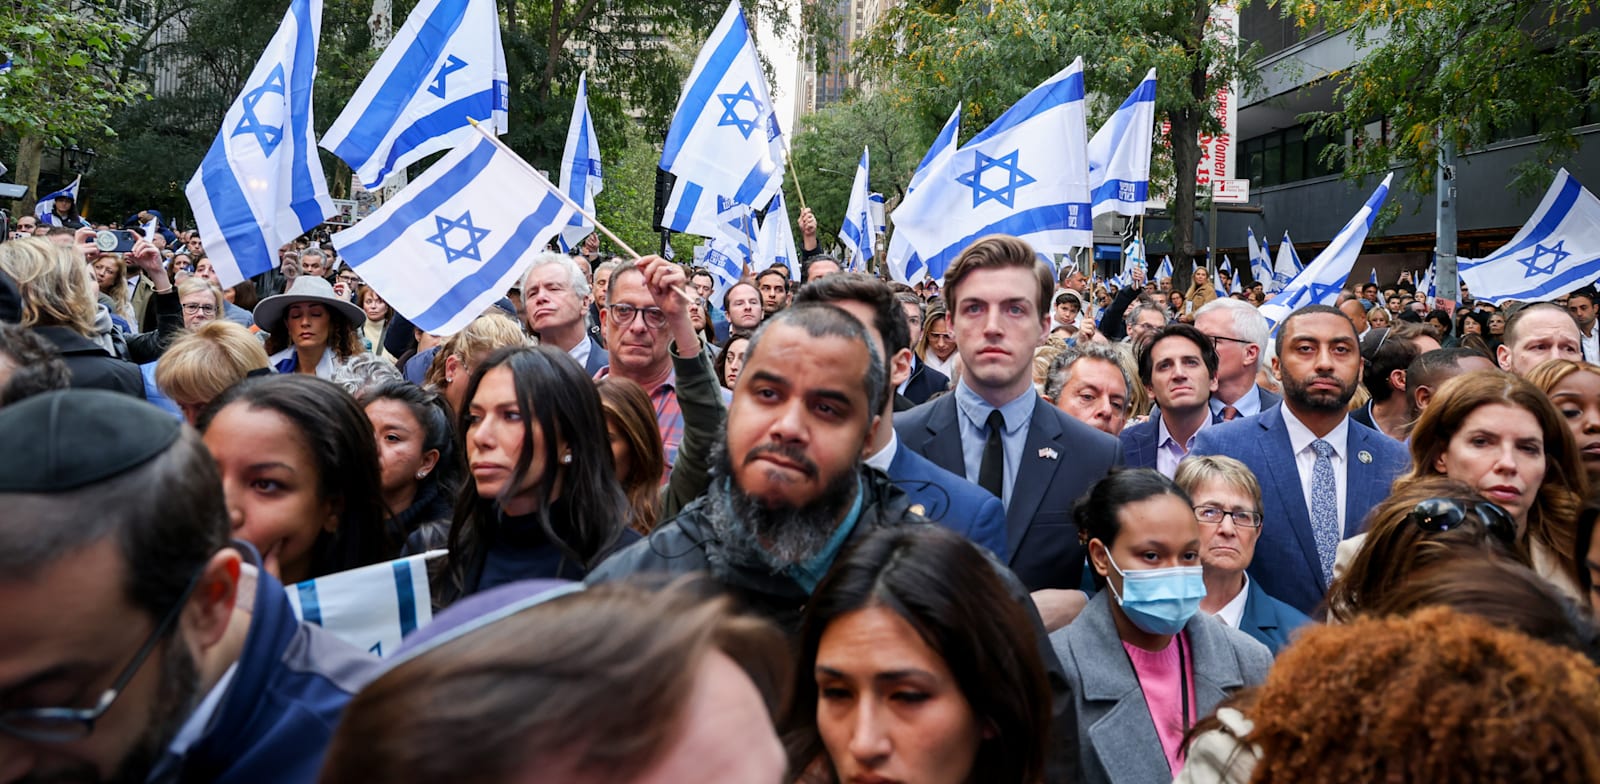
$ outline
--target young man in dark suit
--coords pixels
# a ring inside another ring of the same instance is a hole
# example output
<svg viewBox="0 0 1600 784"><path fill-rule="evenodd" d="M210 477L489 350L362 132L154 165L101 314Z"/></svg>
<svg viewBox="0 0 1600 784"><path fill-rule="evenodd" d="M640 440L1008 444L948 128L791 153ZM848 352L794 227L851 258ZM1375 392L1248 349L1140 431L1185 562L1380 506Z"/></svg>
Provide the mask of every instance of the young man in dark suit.
<svg viewBox="0 0 1600 784"><path fill-rule="evenodd" d="M1033 353L1046 335L1054 276L1024 240L997 234L974 242L947 268L945 279L952 324L964 369L954 391L899 415L895 424L902 446L998 495L1006 506L1008 565L1032 592L1046 588L1077 588L1084 569L1084 556L1070 512L1073 502L1123 459L1121 445L1112 437L1070 417L1042 398L1032 386Z"/></svg>
<svg viewBox="0 0 1600 784"><path fill-rule="evenodd" d="M1217 388L1217 354L1208 338L1193 326L1181 323L1172 323L1163 328L1140 350L1137 362L1141 381L1160 407L1145 421L1128 427L1119 435L1129 467L1155 469L1171 479L1176 474L1179 462L1188 454L1200 432L1213 423L1209 401Z"/></svg>

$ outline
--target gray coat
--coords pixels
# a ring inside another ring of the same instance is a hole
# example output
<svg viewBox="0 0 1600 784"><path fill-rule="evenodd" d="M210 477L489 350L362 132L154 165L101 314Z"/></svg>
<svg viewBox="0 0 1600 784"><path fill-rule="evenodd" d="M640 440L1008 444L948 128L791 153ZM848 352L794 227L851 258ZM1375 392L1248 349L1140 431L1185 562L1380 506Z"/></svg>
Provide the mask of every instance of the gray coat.
<svg viewBox="0 0 1600 784"><path fill-rule="evenodd" d="M1071 685L1079 736L1080 784L1164 784L1173 778L1142 692L1117 633L1110 606L1111 592L1101 590L1070 625L1052 634L1050 640ZM1230 628L1206 613L1197 613L1185 627L1193 655L1195 705L1197 717L1209 716L1227 696L1242 687L1261 683L1273 662L1272 655L1265 646L1239 631Z"/></svg>

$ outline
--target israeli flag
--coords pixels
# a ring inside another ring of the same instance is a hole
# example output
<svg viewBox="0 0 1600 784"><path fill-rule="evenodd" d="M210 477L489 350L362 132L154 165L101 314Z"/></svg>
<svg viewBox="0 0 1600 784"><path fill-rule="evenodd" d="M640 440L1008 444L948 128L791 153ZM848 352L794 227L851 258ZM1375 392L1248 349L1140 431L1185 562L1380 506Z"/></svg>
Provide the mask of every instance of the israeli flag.
<svg viewBox="0 0 1600 784"><path fill-rule="evenodd" d="M477 120L503 134L507 129L507 72L494 0L421 0L320 143L347 163L367 189L377 189L396 171L431 154L469 142L476 134L467 119Z"/></svg>
<svg viewBox="0 0 1600 784"><path fill-rule="evenodd" d="M577 95L569 125L559 178L561 190L591 216L595 211L595 198L603 189L600 153L587 103L586 71L580 77ZM594 231L593 223L580 214L575 214L567 226L561 230L560 243L563 251L569 251Z"/></svg>
<svg viewBox="0 0 1600 784"><path fill-rule="evenodd" d="M451 336L472 321L516 283L535 253L541 252L575 212L547 180L496 140L482 135L477 141L455 148L384 205L352 228L333 235L332 241L341 255L386 302L426 333Z"/></svg>
<svg viewBox="0 0 1600 784"><path fill-rule="evenodd" d="M1460 259L1460 277L1470 288L1477 301L1495 303L1513 300L1528 302L1549 300L1594 282L1600 274L1600 201L1565 170L1561 169L1528 222L1507 244L1483 259Z"/></svg>
<svg viewBox="0 0 1600 784"><path fill-rule="evenodd" d="M1436 297L1436 288L1435 273L1437 265L1436 254L1434 259L1426 269L1423 277L1418 285L1418 289L1426 292L1430 307L1431 307Z"/></svg>
<svg viewBox="0 0 1600 784"><path fill-rule="evenodd" d="M1127 247L1124 269L1138 268L1142 271L1148 272L1148 264L1142 239L1134 236ZM1149 280L1147 273L1146 279Z"/></svg>
<svg viewBox="0 0 1600 784"><path fill-rule="evenodd" d="M838 236L848 252L847 269L857 271L865 269L865 264L873 258L875 241L875 224L871 213L869 175L869 151L865 147L859 160L843 225Z"/></svg>
<svg viewBox="0 0 1600 784"><path fill-rule="evenodd" d="M1237 271L1233 269L1229 257L1225 254L1223 258L1222 269L1228 273L1230 282L1228 292L1223 292L1230 295L1241 293L1241 279L1242 275Z"/></svg>
<svg viewBox="0 0 1600 784"><path fill-rule="evenodd" d="M758 273L776 264L781 264L790 271L791 277L798 280L799 262L792 227L781 190L770 203L758 232L753 270Z"/></svg>
<svg viewBox="0 0 1600 784"><path fill-rule="evenodd" d="M185 191L220 286L229 287L276 267L278 248L322 223L325 218L337 212L329 196L313 133L313 91L322 7L322 0L293 0L280 27L245 83L245 89L226 112L221 130Z"/></svg>
<svg viewBox="0 0 1600 784"><path fill-rule="evenodd" d="M1089 194L1082 57L1026 95L928 177L895 211L895 224L921 256L932 278L942 278L950 263L976 239L992 234L1010 234L1029 242L1037 252L1049 255L1092 245L1093 229Z"/></svg>
<svg viewBox="0 0 1600 784"><path fill-rule="evenodd" d="M1296 309L1313 304L1333 305L1349 276L1377 214L1387 197L1393 174L1389 173L1366 202L1330 243L1279 295L1258 310L1274 327Z"/></svg>
<svg viewBox="0 0 1600 784"><path fill-rule="evenodd" d="M1272 279L1274 292L1282 292L1299 273L1303 267L1293 246L1287 231L1286 231L1278 249Z"/></svg>
<svg viewBox="0 0 1600 784"><path fill-rule="evenodd" d="M782 162L781 137L769 95L766 78L738 0L733 0L697 57L680 98L663 150L660 167L678 177L665 209L662 225L673 231L716 237L719 197L752 207L768 202L782 179L777 176Z"/></svg>
<svg viewBox="0 0 1600 784"><path fill-rule="evenodd" d="M1234 276L1230 258L1226 255L1224 255L1218 269L1219 274L1230 276L1230 281ZM1210 254L1208 249L1208 258Z"/></svg>
<svg viewBox="0 0 1600 784"><path fill-rule="evenodd" d="M1088 142L1089 185L1091 193L1093 215L1118 214L1129 216L1143 215L1148 194L1154 130L1156 87L1156 70L1151 68L1144 79Z"/></svg>
<svg viewBox="0 0 1600 784"><path fill-rule="evenodd" d="M1378 283L1375 266L1370 271L1369 276L1369 280L1368 282L1374 285Z"/></svg>
<svg viewBox="0 0 1600 784"><path fill-rule="evenodd" d="M914 191L926 178L929 172L943 166L956 152L959 132L961 109L958 105L939 133L915 171L907 188L908 193ZM886 255L888 271L895 281L912 286L927 275L927 270L920 257L911 246L904 233L897 231L891 235Z"/></svg>
<svg viewBox="0 0 1600 784"><path fill-rule="evenodd" d="M1264 291L1274 291L1272 269L1272 264L1265 250L1258 241L1251 228L1247 227L1247 245L1253 281L1263 284Z"/></svg>
<svg viewBox="0 0 1600 784"><path fill-rule="evenodd" d="M292 609L299 620L323 627L334 635L360 649L381 657L388 655L398 648L404 637L432 622L430 588L426 562L447 555L446 550L434 550L426 553L340 572L284 587Z"/></svg>
<svg viewBox="0 0 1600 784"><path fill-rule="evenodd" d="M1175 271L1169 255L1164 255L1162 264L1157 272L1158 278L1165 278L1169 279L1173 277Z"/></svg>
<svg viewBox="0 0 1600 784"><path fill-rule="evenodd" d="M753 215L747 206L738 203L724 197L719 199L718 223L715 231L706 247L706 252L701 262L713 275L713 299L721 300L726 291L742 278L746 265L753 262L757 241Z"/></svg>
<svg viewBox="0 0 1600 784"><path fill-rule="evenodd" d="M52 215L54 199L62 197L72 198L77 203L81 179L81 174L68 185L57 191L41 196L36 203L34 210L36 219L43 225L57 225Z"/></svg>

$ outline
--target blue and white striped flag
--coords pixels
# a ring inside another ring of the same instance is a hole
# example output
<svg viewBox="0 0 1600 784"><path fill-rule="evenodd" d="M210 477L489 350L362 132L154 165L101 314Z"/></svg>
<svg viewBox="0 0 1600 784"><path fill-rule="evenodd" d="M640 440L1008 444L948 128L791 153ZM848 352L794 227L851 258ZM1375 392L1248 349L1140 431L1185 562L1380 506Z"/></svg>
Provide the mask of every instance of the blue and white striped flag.
<svg viewBox="0 0 1600 784"><path fill-rule="evenodd" d="M930 171L938 169L956 153L959 132L961 109L958 105L939 133L915 171L907 188L908 194L916 189L926 178ZM912 247L905 234L897 230L890 238L886 256L888 270L894 280L911 286L926 276L927 270L920 257Z"/></svg>
<svg viewBox="0 0 1600 784"><path fill-rule="evenodd" d="M1230 258L1225 254L1223 258L1223 269L1228 270L1230 283L1227 292L1223 292L1229 295L1241 293L1242 289L1241 284L1242 275L1232 267Z"/></svg>
<svg viewBox="0 0 1600 784"><path fill-rule="evenodd" d="M495 0L421 0L320 143L345 161L367 189L378 189L392 173L430 154L469 142L476 134L467 119L490 125L499 133L507 131L507 74Z"/></svg>
<svg viewBox="0 0 1600 784"><path fill-rule="evenodd" d="M1258 241L1253 232L1253 228L1247 227L1247 244L1253 281L1262 284L1264 292L1276 291L1273 281L1272 264L1266 251Z"/></svg>
<svg viewBox="0 0 1600 784"><path fill-rule="evenodd" d="M760 225L752 270L758 273L776 264L782 264L789 270L792 278L798 280L799 270L799 261L792 227L781 190L772 200Z"/></svg>
<svg viewBox="0 0 1600 784"><path fill-rule="evenodd" d="M1093 215L1118 214L1129 216L1143 215L1148 194L1154 130L1156 87L1156 70L1152 67L1143 80L1088 142L1089 183Z"/></svg>
<svg viewBox="0 0 1600 784"><path fill-rule="evenodd" d="M1175 271L1169 255L1164 255L1162 263L1157 272L1157 279L1164 278L1169 279L1173 277Z"/></svg>
<svg viewBox="0 0 1600 784"><path fill-rule="evenodd" d="M719 213L717 227L706 246L707 250L702 262L713 275L713 300L720 301L728 289L742 278L747 264L753 264L758 239L752 212L746 205L740 204L724 197L718 199Z"/></svg>
<svg viewBox="0 0 1600 784"><path fill-rule="evenodd" d="M34 209L35 217L43 225L56 225L56 221L52 215L55 198L65 197L70 198L77 203L81 179L79 174L71 183L59 190L42 196L38 200Z"/></svg>
<svg viewBox="0 0 1600 784"><path fill-rule="evenodd" d="M559 179L560 189L587 213L592 215L595 211L595 197L603 190L602 171L600 153L587 103L586 72L580 75L578 90L566 139ZM560 240L563 251L569 251L594 231L594 225L581 214L575 214L567 226L562 229Z"/></svg>
<svg viewBox="0 0 1600 784"><path fill-rule="evenodd" d="M855 175L842 227L838 235L847 252L846 270L860 271L866 269L866 263L874 257L875 227L870 208L869 150L864 148Z"/></svg>
<svg viewBox="0 0 1600 784"><path fill-rule="evenodd" d="M314 139L313 90L323 0L292 0L280 27L245 83L245 88L226 113L220 132L185 191L220 286L229 287L276 267L278 248L322 223L325 218L338 212L331 201Z"/></svg>
<svg viewBox="0 0 1600 784"><path fill-rule="evenodd" d="M432 621L430 585L426 561L445 556L446 550L434 550L425 553L340 572L286 586L285 590L294 614L302 620L323 627L340 639L370 653L382 657L392 654L400 645L403 638Z"/></svg>
<svg viewBox="0 0 1600 784"><path fill-rule="evenodd" d="M1280 292L1284 290L1303 268L1298 256L1293 246L1287 231L1286 231L1278 249L1272 279L1274 285L1273 292Z"/></svg>
<svg viewBox="0 0 1600 784"><path fill-rule="evenodd" d="M1432 307L1436 296L1436 286L1435 275L1437 264L1437 257L1436 254L1426 269L1421 280L1417 285L1418 290L1426 292L1429 306Z"/></svg>
<svg viewBox="0 0 1600 784"><path fill-rule="evenodd" d="M1393 174L1389 173L1383 180L1367 201L1331 241L1329 245L1275 298L1259 308L1262 314L1273 327L1296 309L1313 304L1334 305L1350 274L1372 225L1388 194ZM1288 245L1287 235L1283 246Z"/></svg>
<svg viewBox="0 0 1600 784"><path fill-rule="evenodd" d="M384 205L352 228L333 235L332 242L345 260L389 304L425 333L453 335L503 296L517 282L534 255L543 250L575 211L549 181L493 138L481 135L478 140L455 148Z"/></svg>
<svg viewBox="0 0 1600 784"><path fill-rule="evenodd" d="M697 57L680 98L663 150L659 167L677 176L661 222L669 230L716 237L720 197L751 207L766 204L781 183L782 143L765 75L738 0L733 0Z"/></svg>
<svg viewBox="0 0 1600 784"><path fill-rule="evenodd" d="M946 269L973 241L990 234L1010 234L1029 242L1036 252L1049 255L1094 244L1089 196L1082 57L1022 98L935 171L895 210L895 223L921 255L931 277L942 278Z"/></svg>
<svg viewBox="0 0 1600 784"><path fill-rule="evenodd" d="M868 194L868 206L873 228L876 235L881 235L887 230L885 200L883 193L873 192Z"/></svg>
<svg viewBox="0 0 1600 784"><path fill-rule="evenodd" d="M1558 173L1535 211L1521 230L1504 246L1483 259L1460 259L1460 277L1468 286L1477 301L1495 303L1507 301L1545 301L1593 283L1600 274L1600 201L1563 168Z"/></svg>

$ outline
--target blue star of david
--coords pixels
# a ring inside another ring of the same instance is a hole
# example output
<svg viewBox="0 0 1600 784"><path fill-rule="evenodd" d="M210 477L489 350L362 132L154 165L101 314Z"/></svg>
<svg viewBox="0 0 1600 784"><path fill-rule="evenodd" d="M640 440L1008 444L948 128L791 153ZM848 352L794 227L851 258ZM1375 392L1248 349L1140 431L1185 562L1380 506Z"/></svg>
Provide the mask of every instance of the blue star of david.
<svg viewBox="0 0 1600 784"><path fill-rule="evenodd" d="M1336 299L1338 294L1343 288L1339 285L1318 283L1314 281L1308 284L1309 302L1305 304L1325 304L1330 303Z"/></svg>
<svg viewBox="0 0 1600 784"><path fill-rule="evenodd" d="M724 107L724 111L718 123L718 127L731 125L737 128L747 140L756 127L756 120L760 118L763 106L755 96L748 81L736 93L725 93L716 95ZM748 100L754 108L754 115L749 119L742 119L736 110L739 104Z"/></svg>
<svg viewBox="0 0 1600 784"><path fill-rule="evenodd" d="M242 98L241 105L243 116L230 138L246 134L254 135L265 156L270 156L283 138L283 128L263 124L256 115L256 107L269 93L286 97L286 91L283 67L281 63L276 65L263 84L245 93Z"/></svg>
<svg viewBox="0 0 1600 784"><path fill-rule="evenodd" d="M1564 249L1564 239L1549 247L1537 242L1534 250L1530 255L1515 260L1526 268L1525 279L1540 275L1547 276L1554 275L1556 266L1572 254ZM1539 257L1547 255L1551 257L1547 264L1539 266Z"/></svg>
<svg viewBox="0 0 1600 784"><path fill-rule="evenodd" d="M1016 192L1019 188L1034 183L1035 179L1018 168L1019 151L1014 150L1009 154L996 158L977 152L974 171L957 176L958 183L973 188L973 208L975 208L990 199L998 201L1008 208L1013 207ZM1000 188L987 187L983 183L983 173L992 168L998 168L1008 173L1008 182Z"/></svg>
<svg viewBox="0 0 1600 784"><path fill-rule="evenodd" d="M427 242L443 248L446 254L446 262L450 263L463 258L482 262L478 244L490 234L490 230L475 228L469 211L464 213L459 219L451 220L442 216L434 215L439 232L427 238ZM464 247L452 248L447 237L454 229L461 229L467 232L468 241Z"/></svg>
<svg viewBox="0 0 1600 784"><path fill-rule="evenodd" d="M453 55L449 55L436 74L433 84L427 88L429 92L440 98L446 98L446 78L451 74L466 67L468 64Z"/></svg>

